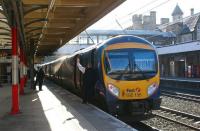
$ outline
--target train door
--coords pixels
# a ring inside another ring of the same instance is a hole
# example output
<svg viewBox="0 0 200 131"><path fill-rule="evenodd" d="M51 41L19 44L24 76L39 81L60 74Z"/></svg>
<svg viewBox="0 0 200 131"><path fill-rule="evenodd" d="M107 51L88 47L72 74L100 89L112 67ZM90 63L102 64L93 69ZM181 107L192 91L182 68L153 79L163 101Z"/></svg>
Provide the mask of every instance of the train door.
<svg viewBox="0 0 200 131"><path fill-rule="evenodd" d="M81 73L78 68L77 65L77 55L74 60L74 83L75 87L80 89L81 88L80 77L80 73Z"/></svg>
<svg viewBox="0 0 200 131"><path fill-rule="evenodd" d="M76 62L77 57L75 57L74 60L74 69L73 73L74 73L73 77L74 83L75 88L79 88L77 86L76 73L77 75L77 60Z"/></svg>
<svg viewBox="0 0 200 131"><path fill-rule="evenodd" d="M80 62L81 63L83 67L85 67L90 63L91 65L90 61L91 62L90 52L86 52L88 53L83 53L85 54L81 55L80 59L81 57ZM79 73L80 87L84 86L83 85L83 76L82 72Z"/></svg>
<svg viewBox="0 0 200 131"><path fill-rule="evenodd" d="M97 75L98 77L97 72L97 62L96 58L97 60L96 55L96 49L92 50L91 55L91 60L90 58L91 62L91 63L94 73L92 74L96 75L94 77L93 88L92 88L90 93L91 95L89 96L94 97L95 95L95 86L97 79Z"/></svg>

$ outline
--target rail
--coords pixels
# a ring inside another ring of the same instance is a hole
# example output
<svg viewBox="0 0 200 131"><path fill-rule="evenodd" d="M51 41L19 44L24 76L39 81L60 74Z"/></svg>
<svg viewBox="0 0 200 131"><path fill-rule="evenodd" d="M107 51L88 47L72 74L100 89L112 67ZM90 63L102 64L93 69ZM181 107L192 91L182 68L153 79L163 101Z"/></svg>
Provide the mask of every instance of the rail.
<svg viewBox="0 0 200 131"><path fill-rule="evenodd" d="M180 99L187 100L195 102L200 102L200 96L188 94L183 93L179 93L165 90L162 89L161 92L162 95L166 96Z"/></svg>
<svg viewBox="0 0 200 131"><path fill-rule="evenodd" d="M182 125L195 130L200 130L200 124L199 126L200 116L195 116L195 115L183 112L168 108L167 107L161 106L159 111L153 112L153 115L157 116L162 118Z"/></svg>
<svg viewBox="0 0 200 131"><path fill-rule="evenodd" d="M194 77L194 79L180 78L165 78L161 77L161 80L176 81L177 82L187 82L200 83L200 79L195 79Z"/></svg>

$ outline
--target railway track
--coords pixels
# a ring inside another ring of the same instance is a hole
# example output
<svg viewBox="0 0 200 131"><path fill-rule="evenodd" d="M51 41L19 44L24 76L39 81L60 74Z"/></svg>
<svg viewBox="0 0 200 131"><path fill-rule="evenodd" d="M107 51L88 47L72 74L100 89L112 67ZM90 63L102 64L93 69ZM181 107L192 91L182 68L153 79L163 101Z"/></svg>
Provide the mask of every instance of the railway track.
<svg viewBox="0 0 200 131"><path fill-rule="evenodd" d="M160 117L169 121L171 121L175 123L177 123L181 125L185 126L194 130L196 130L200 131L200 116L196 116L191 114L179 111L165 107L161 106L160 109L161 110L154 111L153 114L154 115L158 117Z"/></svg>
<svg viewBox="0 0 200 131"><path fill-rule="evenodd" d="M180 99L187 100L195 102L199 102L200 104L200 96L188 94L183 93L179 93L165 90L161 90L161 94L165 96L176 98Z"/></svg>

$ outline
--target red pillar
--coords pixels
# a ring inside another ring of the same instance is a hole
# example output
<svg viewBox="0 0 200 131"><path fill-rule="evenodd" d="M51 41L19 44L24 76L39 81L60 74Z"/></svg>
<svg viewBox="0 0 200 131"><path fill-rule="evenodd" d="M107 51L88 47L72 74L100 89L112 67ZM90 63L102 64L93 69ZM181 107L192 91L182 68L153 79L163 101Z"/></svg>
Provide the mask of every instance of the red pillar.
<svg viewBox="0 0 200 131"><path fill-rule="evenodd" d="M25 82L24 79L24 57L23 59L24 55L22 48L20 48L20 95L23 95L24 93L24 87L25 83L23 82Z"/></svg>
<svg viewBox="0 0 200 131"><path fill-rule="evenodd" d="M17 46L18 48L17 41L17 29L16 27L12 27L12 105L11 114L15 114L19 113L19 98L18 83L18 58L17 54L18 50Z"/></svg>

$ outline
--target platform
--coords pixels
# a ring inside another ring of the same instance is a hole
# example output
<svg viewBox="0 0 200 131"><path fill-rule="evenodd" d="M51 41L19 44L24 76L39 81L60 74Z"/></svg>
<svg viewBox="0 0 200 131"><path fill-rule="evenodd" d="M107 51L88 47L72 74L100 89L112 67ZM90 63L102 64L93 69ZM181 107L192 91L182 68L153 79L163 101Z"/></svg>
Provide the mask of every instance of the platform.
<svg viewBox="0 0 200 131"><path fill-rule="evenodd" d="M25 95L20 97L20 109L21 113L14 115L10 115L11 103L11 85L3 85L0 89L0 131L80 131L84 130L93 131L131 131L136 130L112 116L89 104L82 104L80 98L74 95L62 88L48 81L46 81L43 87L43 91L33 91L27 86L25 89Z"/></svg>
<svg viewBox="0 0 200 131"><path fill-rule="evenodd" d="M161 77L161 80L172 81L185 82L199 83L200 83L200 78L188 78L174 77Z"/></svg>
<svg viewBox="0 0 200 131"><path fill-rule="evenodd" d="M178 91L183 93L184 92L185 92L198 95L200 92L200 78L183 78L177 77L179 78L175 77L161 77L160 85L161 89L164 88L164 89L166 88L168 89L177 91L178 89Z"/></svg>

